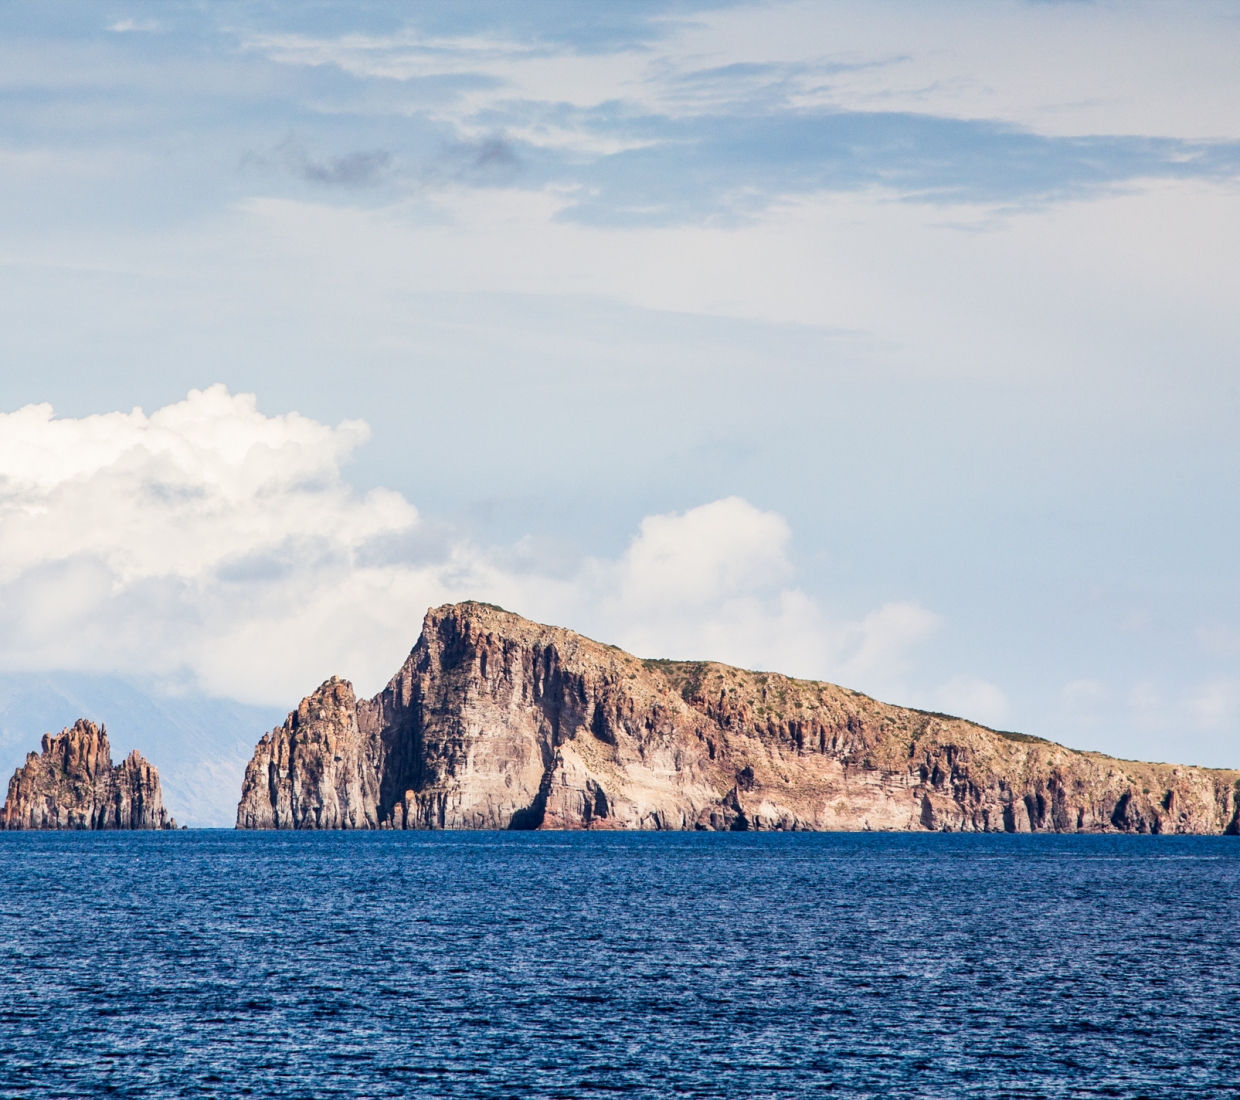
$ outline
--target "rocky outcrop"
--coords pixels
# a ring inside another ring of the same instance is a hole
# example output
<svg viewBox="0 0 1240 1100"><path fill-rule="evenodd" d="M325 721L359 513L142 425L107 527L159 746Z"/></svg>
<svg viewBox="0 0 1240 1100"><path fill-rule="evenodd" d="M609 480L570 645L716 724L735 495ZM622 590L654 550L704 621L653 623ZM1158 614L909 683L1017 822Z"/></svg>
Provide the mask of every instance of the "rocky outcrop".
<svg viewBox="0 0 1240 1100"><path fill-rule="evenodd" d="M890 830L1235 833L1240 830L1240 772L1131 762L1072 750L1037 738L999 732L950 716L887 705L845 688L706 662L645 661L563 629L540 625L494 607L471 602L428 611L420 638L401 670L374 699L356 700L348 682L333 678L308 697L280 728L262 738L246 773L236 824L243 828L556 828L770 830Z"/></svg>
<svg viewBox="0 0 1240 1100"><path fill-rule="evenodd" d="M334 677L299 705L282 727L261 738L246 773L237 824L243 828L378 828L381 763L375 758L373 738L363 738L358 727L358 709L351 684Z"/></svg>
<svg viewBox="0 0 1240 1100"><path fill-rule="evenodd" d="M158 771L135 750L121 764L113 766L106 730L82 718L58 735L44 734L41 754L29 753L24 765L10 778L6 800L0 812L0 829L176 829L176 824L164 810Z"/></svg>

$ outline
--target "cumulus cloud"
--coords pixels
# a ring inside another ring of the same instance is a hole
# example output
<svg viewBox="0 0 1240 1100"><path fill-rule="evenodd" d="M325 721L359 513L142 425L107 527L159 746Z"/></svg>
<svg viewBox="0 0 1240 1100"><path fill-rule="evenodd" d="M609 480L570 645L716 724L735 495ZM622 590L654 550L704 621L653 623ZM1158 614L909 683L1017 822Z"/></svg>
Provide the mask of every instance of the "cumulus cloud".
<svg viewBox="0 0 1240 1100"><path fill-rule="evenodd" d="M759 509L741 498L731 497L685 511L645 517L625 554L615 561L591 561L574 582L571 597L581 618L605 628L618 645L645 656L719 660L746 667L775 670L807 678L833 678L874 692L892 687L907 665L910 650L932 630L937 618L915 603L890 603L856 621L831 619L808 594L788 583L795 572L787 554L793 534L782 515Z"/></svg>
<svg viewBox="0 0 1240 1100"><path fill-rule="evenodd" d="M792 580L791 531L784 518L734 496L679 513L647 516L619 559L588 559L567 579L513 569L498 555L460 539L430 561L411 559L390 549L419 524L418 512L401 494L379 488L359 495L342 475L342 464L369 433L365 424L348 420L332 428L294 413L267 417L250 394L233 395L218 384L148 415L141 410L60 420L46 403L0 415L0 668L65 669L162 677L247 701L288 703L334 672L351 676L367 692L385 681L413 642L427 606L464 598L488 599L537 618L564 623L647 656L710 658L810 677L833 677L872 690L898 676L936 619L915 603L892 603L852 622L831 620Z"/></svg>
<svg viewBox="0 0 1240 1100"><path fill-rule="evenodd" d="M642 520L639 533L614 571L620 602L644 612L653 608L696 606L745 596L755 587L786 578L791 570L785 553L792 533L782 515L761 511L741 498L731 497L678 514L653 515Z"/></svg>
<svg viewBox="0 0 1240 1100"><path fill-rule="evenodd" d="M370 433L364 422L344 421L335 430L294 413L269 418L258 411L254 395L230 395L221 384L146 416L142 410L57 420L49 404L32 405L0 418L0 580L8 581L30 568L90 556L106 565L122 586L144 577L200 578L223 565L242 562L256 555L279 557L282 549L304 541L327 542L348 553L378 535L407 528L416 521L416 511L398 494L378 489L359 500L340 476L340 464Z"/></svg>
<svg viewBox="0 0 1240 1100"><path fill-rule="evenodd" d="M845 625L845 647L855 640L855 647L840 667L841 679L862 684L876 677L889 679L906 671L909 666L909 653L912 647L928 635L939 623L938 617L915 603L900 602L886 604L865 616L860 622Z"/></svg>
<svg viewBox="0 0 1240 1100"><path fill-rule="evenodd" d="M172 675L188 669L208 691L248 698L287 693L287 664L304 662L309 647L345 656L360 633L346 601L368 601L377 608L362 615L383 615L393 579L359 561L362 548L415 525L418 513L401 495L380 489L359 497L340 475L341 462L369 435L365 424L345 421L334 429L296 414L268 417L258 411L253 395L231 395L219 385L146 416L142 410L57 420L50 405L31 405L0 418L0 659L7 668L65 668ZM310 627L321 632L314 642L295 633Z"/></svg>
<svg viewBox="0 0 1240 1100"><path fill-rule="evenodd" d="M693 659L712 658L749 666L779 667L781 662L819 663L822 630L817 609L800 591L779 587L792 573L786 550L792 534L782 515L762 511L740 498L731 497L679 513L647 516L626 552L617 561L590 560L575 582L572 598L586 605L582 610L586 619L611 628L617 644L643 655Z"/></svg>

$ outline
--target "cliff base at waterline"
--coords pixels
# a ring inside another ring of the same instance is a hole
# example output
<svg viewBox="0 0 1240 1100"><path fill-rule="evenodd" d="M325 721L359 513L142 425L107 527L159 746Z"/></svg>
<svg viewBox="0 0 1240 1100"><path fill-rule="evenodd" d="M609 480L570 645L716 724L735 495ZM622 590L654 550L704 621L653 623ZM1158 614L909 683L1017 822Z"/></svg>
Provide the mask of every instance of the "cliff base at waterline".
<svg viewBox="0 0 1240 1100"><path fill-rule="evenodd" d="M470 602L430 610L406 664L374 699L357 700L349 682L332 677L259 742L245 776L236 825L246 829L427 828L470 829L955 830L1020 832L1237 833L1240 772L1125 761L1018 734L998 732L958 718L888 705L842 687L712 663L643 660L565 629L541 625L489 605Z"/></svg>
<svg viewBox="0 0 1240 1100"><path fill-rule="evenodd" d="M106 729L82 718L58 735L44 734L41 754L29 753L25 762L10 779L6 800L0 812L0 830L38 829L176 829L176 823L164 810L158 771L135 750L121 764L113 766Z"/></svg>

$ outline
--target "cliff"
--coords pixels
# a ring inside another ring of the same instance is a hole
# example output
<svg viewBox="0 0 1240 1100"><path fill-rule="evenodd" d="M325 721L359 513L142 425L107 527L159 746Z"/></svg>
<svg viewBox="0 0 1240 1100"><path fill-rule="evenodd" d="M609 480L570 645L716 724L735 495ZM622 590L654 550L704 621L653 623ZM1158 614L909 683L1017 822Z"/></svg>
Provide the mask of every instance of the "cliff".
<svg viewBox="0 0 1240 1100"><path fill-rule="evenodd" d="M164 810L158 771L135 750L120 764L113 767L106 729L81 719L57 736L43 735L41 754L29 753L25 764L10 778L6 800L0 812L0 829L176 829L176 824Z"/></svg>
<svg viewBox="0 0 1240 1100"><path fill-rule="evenodd" d="M333 677L304 701L282 726L262 738L247 769L237 816L238 828L510 828L909 830L1232 833L1240 832L1240 772L1125 761L983 727L957 718L888 705L841 687L705 662L644 661L564 629L540 625L490 606L471 602L428 611L420 638L400 671L374 699L356 700L350 683Z"/></svg>

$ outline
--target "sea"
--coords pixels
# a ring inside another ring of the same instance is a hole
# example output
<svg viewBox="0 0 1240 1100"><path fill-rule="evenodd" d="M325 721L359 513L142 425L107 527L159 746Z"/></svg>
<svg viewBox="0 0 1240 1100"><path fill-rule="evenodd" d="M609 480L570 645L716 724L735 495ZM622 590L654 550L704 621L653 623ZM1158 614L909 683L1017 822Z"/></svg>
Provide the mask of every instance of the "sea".
<svg viewBox="0 0 1240 1100"><path fill-rule="evenodd" d="M1240 838L918 834L506 833L244 833L207 830L170 833L0 833L0 1098L188 1097L735 1098L1240 1098Z"/></svg>

